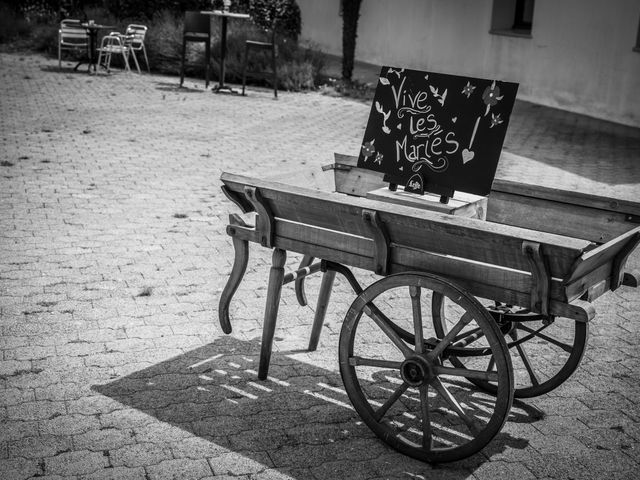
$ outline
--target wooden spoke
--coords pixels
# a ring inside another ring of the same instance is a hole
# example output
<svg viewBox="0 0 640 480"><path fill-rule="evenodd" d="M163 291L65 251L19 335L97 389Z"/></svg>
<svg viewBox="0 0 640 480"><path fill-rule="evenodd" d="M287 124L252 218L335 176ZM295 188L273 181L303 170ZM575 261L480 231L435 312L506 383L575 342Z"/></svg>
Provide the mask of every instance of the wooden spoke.
<svg viewBox="0 0 640 480"><path fill-rule="evenodd" d="M429 411L428 385L424 385L419 388L422 418L422 430L423 436L422 445L427 451L431 451L432 449L433 442L431 430L431 421Z"/></svg>
<svg viewBox="0 0 640 480"><path fill-rule="evenodd" d="M498 372L496 371L491 371L473 370L465 368L457 368L441 366L434 366L433 369L437 375L445 375L459 377L464 377L470 379L476 379L497 382L499 377Z"/></svg>
<svg viewBox="0 0 640 480"><path fill-rule="evenodd" d="M399 349L401 351L405 358L412 354L412 352L408 345L405 343L384 318L380 311L373 304L369 303L363 307L364 311Z"/></svg>
<svg viewBox="0 0 640 480"><path fill-rule="evenodd" d="M424 348L423 341L423 328L421 304L421 290L419 286L410 286L410 294L412 306L415 337L415 352L419 354L423 352Z"/></svg>
<svg viewBox="0 0 640 480"><path fill-rule="evenodd" d="M540 382L534 370L530 360L524 349L522 345L518 344L516 348L525 367L529 375L532 385L536 386L540 384Z"/></svg>
<svg viewBox="0 0 640 480"><path fill-rule="evenodd" d="M484 332L480 328L476 328L469 332L459 336L459 339L455 339L455 340L452 344L452 348L463 348L480 339L485 336Z"/></svg>
<svg viewBox="0 0 640 480"><path fill-rule="evenodd" d="M445 336L428 355L429 359L433 359L440 355L444 350L452 341L455 337L473 318L467 311L457 324L453 326L449 332Z"/></svg>
<svg viewBox="0 0 640 480"><path fill-rule="evenodd" d="M349 358L349 365L354 366L367 366L384 368L393 369L399 369L402 363L403 362L389 360L365 358L357 356L353 356Z"/></svg>
<svg viewBox="0 0 640 480"><path fill-rule="evenodd" d="M374 419L379 422L393 404L405 393L409 386L406 382L403 382L393 393L382 406L377 409L374 413Z"/></svg>
<svg viewBox="0 0 640 480"><path fill-rule="evenodd" d="M561 341L540 332L543 329L547 327L545 326L537 330L534 330L529 327L519 323L519 328L527 332L552 344L557 346L563 350L568 353L572 353L573 349L573 345L566 344Z"/></svg>
<svg viewBox="0 0 640 480"><path fill-rule="evenodd" d="M439 378L435 378L432 384L436 390L445 400L463 421L474 435L478 433L478 428L472 418L466 413L464 409L444 385Z"/></svg>
<svg viewBox="0 0 640 480"><path fill-rule="evenodd" d="M490 357L486 371L489 372L494 371L495 363L495 359L493 355L490 356Z"/></svg>

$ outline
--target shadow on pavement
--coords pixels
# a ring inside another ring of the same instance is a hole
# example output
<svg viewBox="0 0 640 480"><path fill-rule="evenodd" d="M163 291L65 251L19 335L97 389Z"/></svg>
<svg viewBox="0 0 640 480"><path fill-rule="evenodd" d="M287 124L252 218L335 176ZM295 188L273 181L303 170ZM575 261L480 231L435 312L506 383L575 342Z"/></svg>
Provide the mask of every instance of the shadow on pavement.
<svg viewBox="0 0 640 480"><path fill-rule="evenodd" d="M566 172L598 183L612 186L619 185L636 185L640 183L640 170L637 159L640 154L640 129L557 109L542 106L522 101L516 101L505 140L504 149L532 160L532 168L540 164L552 167L559 172Z"/></svg>
<svg viewBox="0 0 640 480"><path fill-rule="evenodd" d="M292 474L292 469L320 468L325 464L341 460L358 462L367 461L368 468L375 470L376 476L383 476L394 465L426 471L434 469L449 471L447 478L464 478L486 461L489 455L497 454L508 448L522 449L528 446L528 440L500 432L484 451L460 462L433 466L416 461L393 450L377 438L363 423L349 402L339 374L298 360L291 352L273 352L268 381L257 380L257 368L260 346L258 341L244 341L229 337L223 337L210 344L103 385L93 385L93 390L211 442L210 458L218 456L222 449L236 452L251 461ZM521 403L514 404L508 422L530 423L540 418L539 412Z"/></svg>
<svg viewBox="0 0 640 480"><path fill-rule="evenodd" d="M203 84L203 88L192 88L185 86L186 82L181 86L179 85L179 81L177 78L175 82L155 82L157 90L161 91L165 91L183 93L205 93L208 91L204 87L204 81Z"/></svg>

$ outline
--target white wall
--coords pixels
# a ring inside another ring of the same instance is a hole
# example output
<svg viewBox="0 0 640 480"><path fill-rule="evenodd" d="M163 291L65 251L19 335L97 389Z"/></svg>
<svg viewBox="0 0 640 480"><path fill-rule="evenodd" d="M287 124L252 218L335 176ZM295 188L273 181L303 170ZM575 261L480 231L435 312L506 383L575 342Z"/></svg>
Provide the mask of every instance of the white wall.
<svg viewBox="0 0 640 480"><path fill-rule="evenodd" d="M490 34L493 2L489 0L362 0L355 59L372 63L515 81L520 83L519 98L635 126L640 126L640 52L632 51L637 39L640 10L640 0L536 0L532 33L532 38L519 38ZM302 12L302 37L315 43L328 53L341 54L342 19L339 15L339 0L297 0Z"/></svg>

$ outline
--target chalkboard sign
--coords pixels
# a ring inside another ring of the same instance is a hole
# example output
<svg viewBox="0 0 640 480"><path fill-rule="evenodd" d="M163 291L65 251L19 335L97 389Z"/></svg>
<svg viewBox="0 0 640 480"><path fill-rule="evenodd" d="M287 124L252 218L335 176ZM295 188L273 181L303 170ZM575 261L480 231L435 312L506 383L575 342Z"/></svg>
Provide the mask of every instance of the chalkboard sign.
<svg viewBox="0 0 640 480"><path fill-rule="evenodd" d="M405 186L405 190L419 192L424 190L450 197L456 190L485 196L490 192L519 84L514 83L389 67L382 67L357 166L385 173L388 182Z"/></svg>

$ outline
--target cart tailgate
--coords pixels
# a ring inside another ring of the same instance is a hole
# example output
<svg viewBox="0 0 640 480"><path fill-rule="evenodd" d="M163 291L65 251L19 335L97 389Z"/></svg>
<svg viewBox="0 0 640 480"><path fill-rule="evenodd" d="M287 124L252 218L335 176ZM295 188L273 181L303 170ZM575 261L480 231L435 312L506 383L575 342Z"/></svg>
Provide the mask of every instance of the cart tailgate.
<svg viewBox="0 0 640 480"><path fill-rule="evenodd" d="M581 255L575 263L569 275L564 282L567 299L570 301L583 295L587 295L587 299L591 301L610 289L614 290L623 283L624 275L624 267L628 256L640 242L640 226L627 232L592 250L588 251Z"/></svg>

